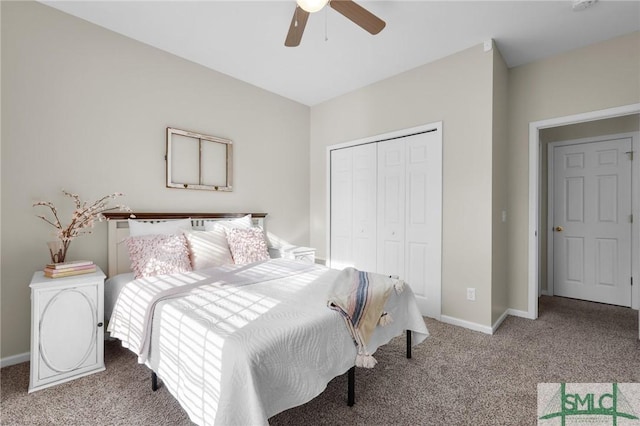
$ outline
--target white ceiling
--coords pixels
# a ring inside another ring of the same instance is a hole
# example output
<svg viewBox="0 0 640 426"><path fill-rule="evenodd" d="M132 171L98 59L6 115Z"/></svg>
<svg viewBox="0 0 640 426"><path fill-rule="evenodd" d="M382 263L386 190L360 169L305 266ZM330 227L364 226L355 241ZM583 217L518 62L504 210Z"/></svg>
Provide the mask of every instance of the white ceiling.
<svg viewBox="0 0 640 426"><path fill-rule="evenodd" d="M329 7L310 15L300 47L286 48L284 42L296 1L235 1L44 1L48 5L119 33L291 99L310 106L478 44L492 38L510 68L640 29L640 1L600 1L590 8L576 13L572 9L572 1L357 1L388 24L379 35L372 36Z"/></svg>

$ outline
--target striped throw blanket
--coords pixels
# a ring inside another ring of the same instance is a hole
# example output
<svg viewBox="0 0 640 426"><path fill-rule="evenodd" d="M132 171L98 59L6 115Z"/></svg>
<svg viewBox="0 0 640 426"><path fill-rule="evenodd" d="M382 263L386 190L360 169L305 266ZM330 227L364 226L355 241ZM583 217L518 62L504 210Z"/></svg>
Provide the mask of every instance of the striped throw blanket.
<svg viewBox="0 0 640 426"><path fill-rule="evenodd" d="M369 340L377 325L386 325L392 320L389 314L384 311L385 303L394 288L399 294L405 286L403 281L384 275L361 271L354 268L345 268L337 277L329 293L328 302L328 307L337 311L342 315L358 349L358 353L356 357L356 367L373 368L377 362L367 350Z"/></svg>

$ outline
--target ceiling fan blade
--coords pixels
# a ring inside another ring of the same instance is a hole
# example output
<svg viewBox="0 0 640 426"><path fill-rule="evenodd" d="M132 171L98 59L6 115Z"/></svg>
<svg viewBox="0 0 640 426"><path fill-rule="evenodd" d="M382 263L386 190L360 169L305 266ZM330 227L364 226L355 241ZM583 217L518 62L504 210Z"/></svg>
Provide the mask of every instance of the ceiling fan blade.
<svg viewBox="0 0 640 426"><path fill-rule="evenodd" d="M287 36L285 42L285 46L290 47L294 47L299 45L310 13L305 11L296 5L296 8L293 15Z"/></svg>
<svg viewBox="0 0 640 426"><path fill-rule="evenodd" d="M334 9L353 22L372 34L377 34L385 27L386 23L382 20L367 10L351 0L331 0L329 4Z"/></svg>

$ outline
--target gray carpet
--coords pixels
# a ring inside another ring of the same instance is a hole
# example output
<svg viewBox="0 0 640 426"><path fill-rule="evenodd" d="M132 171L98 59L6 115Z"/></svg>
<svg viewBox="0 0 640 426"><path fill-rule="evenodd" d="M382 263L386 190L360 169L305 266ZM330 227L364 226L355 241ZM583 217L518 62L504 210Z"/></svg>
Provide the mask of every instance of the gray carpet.
<svg viewBox="0 0 640 426"><path fill-rule="evenodd" d="M272 425L510 425L536 425L537 384L543 382L640 382L640 342L638 338L638 312L630 309L554 297L542 297L540 301L540 318L534 321L513 317L507 318L495 335L491 336L426 319L432 337L414 349L411 361L404 358L404 337L397 338L376 353L378 364L374 370L358 369L356 373L356 406L346 406L346 375L334 379L322 394L307 404L280 413L269 420ZM106 371L27 395L29 368L28 362L0 370L1 390L1 425L190 425L183 410L163 386L155 393L151 391L149 370L137 364L134 356L116 342L105 342Z"/></svg>

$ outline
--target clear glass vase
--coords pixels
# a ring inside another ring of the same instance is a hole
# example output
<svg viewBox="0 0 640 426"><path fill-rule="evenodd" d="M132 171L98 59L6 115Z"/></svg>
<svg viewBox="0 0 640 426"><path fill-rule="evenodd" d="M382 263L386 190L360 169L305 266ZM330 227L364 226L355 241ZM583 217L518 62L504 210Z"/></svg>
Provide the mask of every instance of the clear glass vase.
<svg viewBox="0 0 640 426"><path fill-rule="evenodd" d="M66 255L69 244L64 242L60 240L52 241L46 243L49 249L50 254L52 263L61 263L65 262Z"/></svg>

